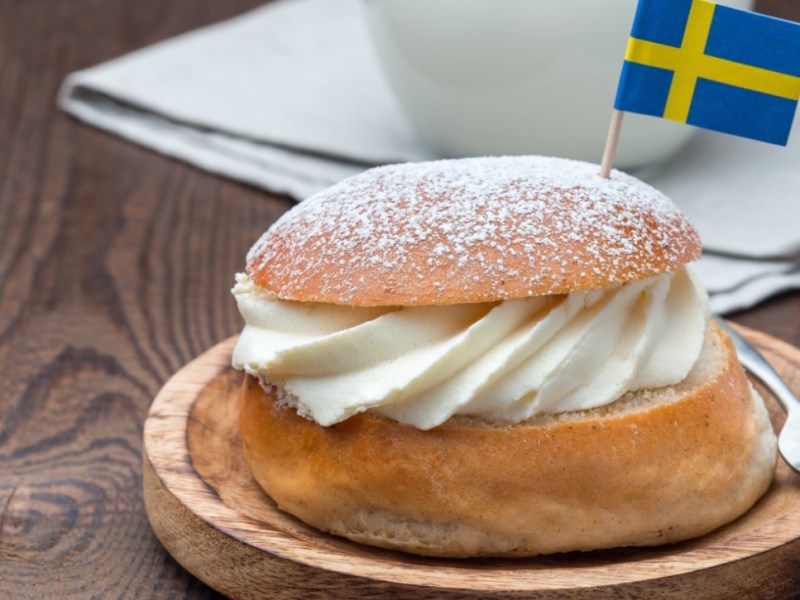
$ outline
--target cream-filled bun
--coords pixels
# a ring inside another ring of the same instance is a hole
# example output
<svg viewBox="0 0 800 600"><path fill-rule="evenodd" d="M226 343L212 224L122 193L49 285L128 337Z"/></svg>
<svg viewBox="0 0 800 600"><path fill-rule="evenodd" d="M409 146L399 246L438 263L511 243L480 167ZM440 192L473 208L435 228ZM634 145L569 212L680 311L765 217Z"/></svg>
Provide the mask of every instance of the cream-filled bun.
<svg viewBox="0 0 800 600"><path fill-rule="evenodd" d="M512 556L668 543L701 535L742 515L768 488L776 464L776 441L761 398L753 391L725 334L709 320L706 293L686 265L701 254L698 235L686 218L663 194L620 171L603 180L594 165L555 158L510 157L453 160L375 168L312 196L279 219L254 245L233 290L245 322L232 362L246 373L241 394L240 422L245 455L256 480L279 507L315 527L368 544L432 556Z"/></svg>

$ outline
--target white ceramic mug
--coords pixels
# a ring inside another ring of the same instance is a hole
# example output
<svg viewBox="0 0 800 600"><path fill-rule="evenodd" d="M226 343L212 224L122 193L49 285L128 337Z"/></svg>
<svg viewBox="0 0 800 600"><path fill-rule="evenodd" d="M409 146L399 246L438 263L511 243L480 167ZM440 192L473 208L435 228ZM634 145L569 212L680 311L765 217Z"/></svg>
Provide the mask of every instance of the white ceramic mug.
<svg viewBox="0 0 800 600"><path fill-rule="evenodd" d="M608 129L617 83L636 6L636 0L363 0L365 15L380 61L399 101L422 135L439 151L449 156L520 154L544 154L600 162ZM615 165L622 167L643 166L662 160L679 148L694 131L691 126L639 115L626 114ZM723 3L746 9L752 0L730 0Z"/></svg>

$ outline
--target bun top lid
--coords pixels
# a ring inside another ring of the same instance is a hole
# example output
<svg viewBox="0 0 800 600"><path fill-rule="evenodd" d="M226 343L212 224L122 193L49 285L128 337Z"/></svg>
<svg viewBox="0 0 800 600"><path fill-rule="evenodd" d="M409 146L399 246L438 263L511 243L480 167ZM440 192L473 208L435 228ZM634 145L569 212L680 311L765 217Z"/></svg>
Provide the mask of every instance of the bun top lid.
<svg viewBox="0 0 800 600"><path fill-rule="evenodd" d="M282 299L359 306L436 305L485 302L588 290L639 280L677 269L700 256L700 238L684 214L663 194L629 175L613 170L610 180L599 177L597 165L565 159L529 156L476 158L393 165L371 169L316 194L283 215L255 244L247 255L247 272L256 285Z"/></svg>

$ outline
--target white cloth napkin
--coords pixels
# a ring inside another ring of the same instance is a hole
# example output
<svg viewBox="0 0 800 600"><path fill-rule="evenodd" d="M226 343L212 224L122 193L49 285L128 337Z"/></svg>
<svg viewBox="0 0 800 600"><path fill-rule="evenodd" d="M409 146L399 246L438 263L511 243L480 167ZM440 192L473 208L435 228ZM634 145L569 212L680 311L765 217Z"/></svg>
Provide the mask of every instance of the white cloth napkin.
<svg viewBox="0 0 800 600"><path fill-rule="evenodd" d="M438 157L420 139L394 99L374 57L357 0L279 0L242 16L175 38L68 76L58 97L62 108L79 119L201 168L299 199L375 164L432 159ZM800 133L796 131L788 149L702 131L679 156L647 179L671 196L697 225L709 253L696 266L712 295L712 309L721 313L746 308L775 293L800 286Z"/></svg>

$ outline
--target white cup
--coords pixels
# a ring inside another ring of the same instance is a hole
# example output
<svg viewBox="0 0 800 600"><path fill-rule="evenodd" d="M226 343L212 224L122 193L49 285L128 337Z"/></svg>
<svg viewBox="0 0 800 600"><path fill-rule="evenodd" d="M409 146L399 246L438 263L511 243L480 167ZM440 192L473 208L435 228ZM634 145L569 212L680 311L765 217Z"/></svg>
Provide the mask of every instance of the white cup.
<svg viewBox="0 0 800 600"><path fill-rule="evenodd" d="M363 0L366 18L380 62L399 101L419 131L438 151L449 156L520 154L543 154L599 162L602 156L618 80L636 6L636 0ZM615 164L622 168L639 167L660 161L676 151L692 134L693 127L642 115L626 114ZM751 6L751 0L730 0L724 3L743 8Z"/></svg>

